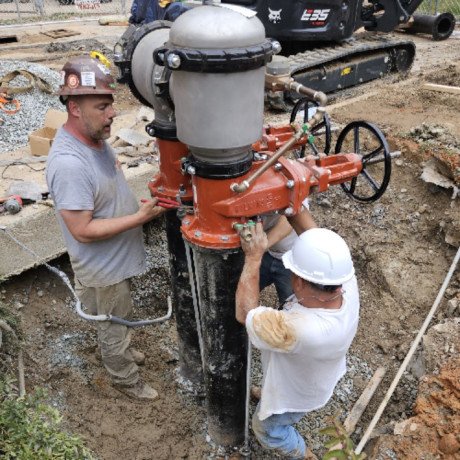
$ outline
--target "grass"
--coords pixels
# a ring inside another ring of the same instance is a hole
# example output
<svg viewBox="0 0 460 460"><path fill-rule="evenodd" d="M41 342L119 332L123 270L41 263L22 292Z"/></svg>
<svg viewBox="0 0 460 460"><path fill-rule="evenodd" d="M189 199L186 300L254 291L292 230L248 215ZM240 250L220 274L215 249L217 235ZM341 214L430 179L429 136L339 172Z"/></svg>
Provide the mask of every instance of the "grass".
<svg viewBox="0 0 460 460"><path fill-rule="evenodd" d="M449 12L453 14L456 17L457 21L460 20L460 0L425 0L416 11L416 13L431 14Z"/></svg>

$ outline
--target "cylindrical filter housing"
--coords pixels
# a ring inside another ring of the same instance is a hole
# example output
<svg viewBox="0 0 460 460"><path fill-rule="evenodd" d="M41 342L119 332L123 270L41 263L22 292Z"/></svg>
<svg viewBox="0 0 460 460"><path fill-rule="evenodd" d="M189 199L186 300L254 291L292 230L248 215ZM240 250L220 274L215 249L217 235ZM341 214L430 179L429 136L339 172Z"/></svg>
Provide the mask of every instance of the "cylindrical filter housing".
<svg viewBox="0 0 460 460"><path fill-rule="evenodd" d="M249 146L261 137L263 124L264 84L264 70L273 53L273 43L265 38L264 27L253 11L238 7L230 7L215 5L205 5L193 9L180 16L174 23L170 32L170 39L165 49L155 51L156 61L171 69L170 90L175 107L178 139L189 146L195 158L205 162L225 164L241 160L248 154L244 147Z"/></svg>

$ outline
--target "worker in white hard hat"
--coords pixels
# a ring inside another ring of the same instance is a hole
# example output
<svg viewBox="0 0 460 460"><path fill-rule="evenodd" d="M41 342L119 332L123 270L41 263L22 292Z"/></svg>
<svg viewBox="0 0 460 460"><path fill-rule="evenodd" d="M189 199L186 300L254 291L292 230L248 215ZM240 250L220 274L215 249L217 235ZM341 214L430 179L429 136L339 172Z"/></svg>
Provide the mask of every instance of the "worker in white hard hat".
<svg viewBox="0 0 460 460"><path fill-rule="evenodd" d="M316 456L307 448L303 438L293 426L307 413L322 407L328 402L338 381L346 372L346 355L357 330L359 315L359 297L353 264L348 246L338 234L323 228L314 228L300 234L290 251L283 255L283 263L292 273L292 285L294 293L287 301L281 311L259 305L259 272L261 261L267 247L267 238L259 222L250 241L240 240L245 256L245 262L236 292L236 320L245 325L252 344L260 350L263 370L263 382L260 400L252 420L253 431L263 447L273 450L289 459L310 459ZM293 225L298 232L300 226Z"/></svg>
<svg viewBox="0 0 460 460"><path fill-rule="evenodd" d="M263 256L261 263L259 285L260 291L273 284L277 293L280 307L282 306L288 297L293 294L290 270L283 265L282 258L287 251L291 249L297 237L297 234L286 217L280 214L262 215L262 222L263 228L267 235L268 243L267 250ZM301 214L303 219L302 228L306 230L317 227L317 226L309 210L309 201L307 197L302 204ZM299 220L300 216L298 216L297 221Z"/></svg>

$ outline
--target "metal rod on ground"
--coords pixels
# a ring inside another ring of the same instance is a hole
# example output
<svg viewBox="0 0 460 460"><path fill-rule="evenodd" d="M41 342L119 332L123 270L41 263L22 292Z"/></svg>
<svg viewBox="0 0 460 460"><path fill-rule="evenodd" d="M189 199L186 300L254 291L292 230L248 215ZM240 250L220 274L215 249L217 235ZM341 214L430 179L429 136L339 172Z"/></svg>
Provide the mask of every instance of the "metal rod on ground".
<svg viewBox="0 0 460 460"><path fill-rule="evenodd" d="M18 354L18 371L19 393L20 398L25 395L25 381L24 374L23 353L21 348ZM9 325L6 321L0 319L0 348L2 344L2 329L12 334L17 341L17 336L14 330Z"/></svg>
<svg viewBox="0 0 460 460"><path fill-rule="evenodd" d="M245 405L246 403L245 412L245 430L244 435L245 441L244 439L243 455L248 456L250 455L249 434L249 407L250 403L251 383L251 377L252 355L252 345L249 339L248 341L247 365L246 382L246 398Z"/></svg>
<svg viewBox="0 0 460 460"><path fill-rule="evenodd" d="M19 392L19 396L22 397L26 394L25 386L24 365L22 348L20 351L19 349L18 362L18 374Z"/></svg>
<svg viewBox="0 0 460 460"><path fill-rule="evenodd" d="M356 449L354 453L358 454L362 451L381 416L399 381L403 373L406 369L418 345L441 301L460 258L460 248L459 248L447 274L431 309L428 314L411 347L398 371L385 396Z"/></svg>
<svg viewBox="0 0 460 460"><path fill-rule="evenodd" d="M379 157L373 158L365 163L366 166L377 163L383 162L386 159L382 156L377 156ZM393 151L395 152L390 152L390 156L392 159L397 158L401 156L401 152L399 151Z"/></svg>
<svg viewBox="0 0 460 460"><path fill-rule="evenodd" d="M19 0L15 0L16 7L19 20L20 18L21 20L21 15L20 11Z"/></svg>

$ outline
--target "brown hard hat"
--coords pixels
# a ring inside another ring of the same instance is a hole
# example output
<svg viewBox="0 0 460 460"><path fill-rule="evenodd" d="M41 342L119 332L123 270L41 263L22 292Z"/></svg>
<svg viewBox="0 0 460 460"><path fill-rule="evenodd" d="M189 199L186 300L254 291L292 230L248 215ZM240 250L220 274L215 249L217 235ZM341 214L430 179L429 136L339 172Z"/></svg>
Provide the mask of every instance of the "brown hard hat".
<svg viewBox="0 0 460 460"><path fill-rule="evenodd" d="M81 56L69 60L64 66L61 72L61 80L58 92L58 96L93 95L114 94L116 85L114 80L110 73L109 68L97 59L86 56Z"/></svg>

